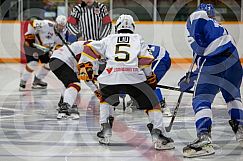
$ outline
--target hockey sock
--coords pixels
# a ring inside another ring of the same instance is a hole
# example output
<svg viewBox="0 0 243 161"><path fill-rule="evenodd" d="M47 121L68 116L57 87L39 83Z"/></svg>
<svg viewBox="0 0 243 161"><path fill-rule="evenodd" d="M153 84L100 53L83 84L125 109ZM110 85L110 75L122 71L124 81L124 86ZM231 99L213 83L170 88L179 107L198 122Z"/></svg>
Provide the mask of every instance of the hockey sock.
<svg viewBox="0 0 243 161"><path fill-rule="evenodd" d="M110 115L110 105L108 103L104 102L102 103L100 103L100 124L105 123L107 123L107 119Z"/></svg>
<svg viewBox="0 0 243 161"><path fill-rule="evenodd" d="M28 81L32 75L32 72L36 70L38 65L38 63L34 61L30 61L32 62L27 63L24 70L22 75L21 80L26 81Z"/></svg>
<svg viewBox="0 0 243 161"><path fill-rule="evenodd" d="M154 129L159 129L164 133L165 131L163 123L163 118L162 113L160 109L154 109L152 110L148 110L147 113L150 121L153 125Z"/></svg>
<svg viewBox="0 0 243 161"><path fill-rule="evenodd" d="M161 101L162 103L163 97L163 96L160 88L157 87L154 91L160 103Z"/></svg>
<svg viewBox="0 0 243 161"><path fill-rule="evenodd" d="M210 132L210 131L212 124L212 111L208 106L207 108L205 107L198 107L199 110L201 108L201 110L197 111L195 115L195 121L197 132L198 135L205 132Z"/></svg>
<svg viewBox="0 0 243 161"><path fill-rule="evenodd" d="M43 66L38 72L36 75L37 78L41 80L44 79L49 72L50 71L49 64L47 64L43 65Z"/></svg>
<svg viewBox="0 0 243 161"><path fill-rule="evenodd" d="M70 87L66 89L64 93L64 102L69 104L71 107L73 105L76 99L78 92L78 90L76 88Z"/></svg>
<svg viewBox="0 0 243 161"><path fill-rule="evenodd" d="M239 122L239 124L243 125L243 109L242 102L238 100L235 100L228 102L227 105L229 111L228 112L232 120L237 120L235 121Z"/></svg>

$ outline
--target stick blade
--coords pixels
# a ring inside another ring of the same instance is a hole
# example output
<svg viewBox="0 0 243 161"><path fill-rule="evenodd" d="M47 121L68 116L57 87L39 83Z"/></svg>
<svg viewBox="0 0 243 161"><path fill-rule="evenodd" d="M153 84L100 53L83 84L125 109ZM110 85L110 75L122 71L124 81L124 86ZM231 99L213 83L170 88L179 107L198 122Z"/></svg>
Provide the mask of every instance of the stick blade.
<svg viewBox="0 0 243 161"><path fill-rule="evenodd" d="M171 126L167 126L169 127L165 127L166 132L170 132L171 130Z"/></svg>

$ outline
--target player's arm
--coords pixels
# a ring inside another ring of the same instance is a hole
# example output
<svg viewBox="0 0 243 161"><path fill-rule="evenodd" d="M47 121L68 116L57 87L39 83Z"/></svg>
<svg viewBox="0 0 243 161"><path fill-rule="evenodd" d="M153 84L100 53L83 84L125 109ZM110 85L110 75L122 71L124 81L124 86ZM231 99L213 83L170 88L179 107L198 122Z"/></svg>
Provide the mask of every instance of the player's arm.
<svg viewBox="0 0 243 161"><path fill-rule="evenodd" d="M102 31L100 37L101 39L108 36L111 32L112 28L112 23L111 19L109 15L109 13L106 7L107 6L104 6L101 11L102 23Z"/></svg>
<svg viewBox="0 0 243 161"><path fill-rule="evenodd" d="M80 79L83 80L93 80L94 76L94 75L93 66L97 64L98 63L93 63L102 57L103 54L104 56L105 50L105 41L93 41L85 45L84 46L83 53L82 51L81 57L78 64L78 68L80 72ZM85 77L85 75L90 75L87 77ZM94 68L97 68L96 65ZM91 73L92 71L92 75ZM90 77L91 76L93 77ZM87 78L89 79L86 79Z"/></svg>
<svg viewBox="0 0 243 161"><path fill-rule="evenodd" d="M140 39L141 45L140 43L141 47L141 48L140 52L138 56L138 62L139 68L141 68L144 72L146 76L147 76L151 75L152 71L151 67L152 65L152 61L153 63L154 58L151 51L149 47L140 36L141 41Z"/></svg>
<svg viewBox="0 0 243 161"><path fill-rule="evenodd" d="M209 18L206 12L204 11L198 11L193 13L192 13L187 21L188 40L189 43L194 53L195 53L200 56L202 56L208 44L207 45L207 41L205 38L205 33L204 29L209 19Z"/></svg>
<svg viewBox="0 0 243 161"><path fill-rule="evenodd" d="M147 79L146 82L151 88L155 89L157 85L157 79L156 75L152 72L152 63L154 59L154 58L150 49L146 43L145 43L143 39L141 39L141 51L139 55L138 56L139 63L138 63L140 68L142 69Z"/></svg>
<svg viewBox="0 0 243 161"><path fill-rule="evenodd" d="M70 16L68 18L67 22L67 26L68 30L71 34L76 35L80 32L79 31L78 27L77 27L80 16L80 12L81 12L78 6L74 6L74 7L71 12Z"/></svg>
<svg viewBox="0 0 243 161"><path fill-rule="evenodd" d="M33 25L34 21L32 21L28 24L28 28L27 31L24 36L25 41L24 44L26 46L30 47L34 47L33 44L34 42L35 44L35 30Z"/></svg>

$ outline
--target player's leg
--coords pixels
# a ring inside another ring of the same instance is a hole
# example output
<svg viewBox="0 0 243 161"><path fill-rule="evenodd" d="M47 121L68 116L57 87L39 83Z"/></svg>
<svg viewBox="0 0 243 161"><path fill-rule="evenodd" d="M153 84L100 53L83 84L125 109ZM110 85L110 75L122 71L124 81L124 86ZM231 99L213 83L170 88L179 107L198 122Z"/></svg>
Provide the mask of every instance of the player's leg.
<svg viewBox="0 0 243 161"><path fill-rule="evenodd" d="M158 60L154 62L153 63L153 70L157 78L158 82L161 80L169 69L171 65L171 60L169 54L166 52L163 58ZM160 102L162 108L162 112L164 116L170 116L168 117L172 116L172 115L169 108L166 104L165 99L160 88L156 88L155 91L156 94Z"/></svg>
<svg viewBox="0 0 243 161"><path fill-rule="evenodd" d="M42 81L46 76L49 72L50 70L49 63L50 57L49 59L49 54L45 53L47 54L43 54L39 56L41 63L43 64L41 68L36 74L34 78L34 80L32 84L32 88L37 89L46 89L47 87L47 83L43 81Z"/></svg>
<svg viewBox="0 0 243 161"><path fill-rule="evenodd" d="M21 91L26 89L26 83L30 78L31 77L33 72L37 70L38 66L39 54L41 51L35 48L24 46L25 54L27 62L27 64L26 64L20 80L19 90Z"/></svg>
<svg viewBox="0 0 243 161"><path fill-rule="evenodd" d="M154 91L160 103L162 110L163 115L169 117L173 116L172 115L170 109L167 105L164 97L162 92L160 88L156 87L156 89Z"/></svg>
<svg viewBox="0 0 243 161"><path fill-rule="evenodd" d="M58 112L57 119L65 118L69 116L71 116L72 119L78 119L79 117L79 113L77 110L76 106L73 106L76 100L78 93L80 90L80 82L75 72L66 64L60 60L55 58L52 58L50 62L50 67L53 72L57 77L64 85L66 88L63 94L63 103L62 103L60 108L58 108Z"/></svg>
<svg viewBox="0 0 243 161"><path fill-rule="evenodd" d="M242 67L239 60L236 63L228 69L226 70L225 75L225 79L223 84L221 88L222 93L225 100L227 104L228 110L229 116L230 114L231 119L229 122L236 136L236 139L240 144L243 148L243 107L241 99L240 88L242 80ZM231 59L236 59L234 58L228 58Z"/></svg>
<svg viewBox="0 0 243 161"><path fill-rule="evenodd" d="M221 80L220 76L212 75L210 71L211 70L206 67L211 64L209 60L209 62L205 61L200 70L196 84L194 97L192 103L193 108L195 115L195 122L197 133L197 139L190 144L183 148L183 156L186 157L196 157L214 154L215 152L212 145L211 134L212 118L212 114L211 105L219 89L220 80Z"/></svg>
<svg viewBox="0 0 243 161"><path fill-rule="evenodd" d="M143 82L144 83L140 83L131 85L127 85L126 89L126 93L127 93L132 97L135 99L138 104L139 109L144 110L145 110L147 115L148 115L149 121L150 123L147 125L151 134L153 143L154 144L154 148L160 150L173 149L174 147L174 141L170 138L167 137L165 131L163 123L163 118L160 104L154 92L151 88L150 86Z"/></svg>
<svg viewBox="0 0 243 161"><path fill-rule="evenodd" d="M101 144L109 144L110 142L110 138L112 135L112 129L114 117L113 114L113 107L110 106L117 106L119 103L119 90L118 86L120 85L110 85L100 84L100 94L98 94L102 96L102 99L100 99L100 124L101 128L99 132L97 132L97 136Z"/></svg>

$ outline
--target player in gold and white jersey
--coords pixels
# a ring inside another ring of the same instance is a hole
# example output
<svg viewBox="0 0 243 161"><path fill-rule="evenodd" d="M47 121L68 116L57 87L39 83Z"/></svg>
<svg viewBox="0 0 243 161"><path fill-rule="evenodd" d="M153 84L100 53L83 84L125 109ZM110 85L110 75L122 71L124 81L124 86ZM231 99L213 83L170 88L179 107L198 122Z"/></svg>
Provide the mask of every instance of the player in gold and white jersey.
<svg viewBox="0 0 243 161"><path fill-rule="evenodd" d="M92 70L93 71L88 72L87 74L91 73L90 77L94 74L93 69L92 69L93 65L89 63L83 63L82 65L78 66L77 62L78 62L80 58L83 51L83 45L87 43L89 43L89 41L85 42L86 41L77 41L67 46L65 45L57 50L54 51L51 57L50 63L50 67L52 71L56 76L63 84L64 85L64 89L61 94L61 98L58 104L59 108L57 109L58 111L57 119L67 119L65 118L77 119L79 118L79 114L77 106L78 104L79 99L78 94L81 89L80 84L80 79L85 80L91 89L92 91L96 93L97 87L94 81L84 76L78 77L78 71L82 70L84 68L88 68Z"/></svg>
<svg viewBox="0 0 243 161"><path fill-rule="evenodd" d="M27 63L22 75L19 89L21 90L25 90L26 88L26 83L32 75L32 72L37 70L38 65L38 61L40 61L43 65L41 69L36 73L32 86L32 88L45 88L47 87L47 83L43 82L42 80L48 73L50 69L49 68L49 61L50 51L59 47L64 44L60 38L59 38L58 34L64 38L62 39L65 39L67 35L67 31L66 26L67 20L65 16L61 15L57 17L55 22L54 22L47 20L35 20L31 21L28 25L28 29L24 36L25 40L24 44L25 54L27 61ZM45 49L44 51L42 50Z"/></svg>
<svg viewBox="0 0 243 161"><path fill-rule="evenodd" d="M112 134L113 110L110 106L117 106L119 103L119 93L122 91L134 98L137 102L140 110L145 110L149 118L150 123L147 125L151 134L155 149L162 150L174 148L173 139L166 137L165 130L164 131L163 121L160 104L152 88L156 87L157 83L155 74L152 72L151 65L154 58L151 53L147 45L139 34L134 34L135 27L133 19L130 15L121 15L118 19L115 27L116 33L108 36L100 41L94 41L84 46L84 51L82 54L81 62L93 61L97 59L104 58L107 63L105 69L98 77L99 86L102 98L100 102L100 118L101 130L97 134L100 143L109 144L109 140Z"/></svg>

